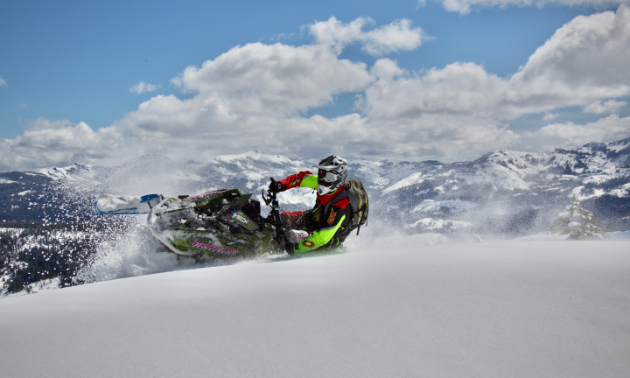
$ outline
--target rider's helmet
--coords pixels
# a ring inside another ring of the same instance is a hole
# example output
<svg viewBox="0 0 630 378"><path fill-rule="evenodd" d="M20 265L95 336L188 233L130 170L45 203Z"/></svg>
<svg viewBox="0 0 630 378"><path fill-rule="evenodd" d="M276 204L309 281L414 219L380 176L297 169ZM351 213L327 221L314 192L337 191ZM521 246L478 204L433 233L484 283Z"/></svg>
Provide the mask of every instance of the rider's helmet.
<svg viewBox="0 0 630 378"><path fill-rule="evenodd" d="M346 160L336 155L331 155L321 161L318 165L313 167L318 168L318 193L320 196L331 193L343 186L346 180L348 169Z"/></svg>

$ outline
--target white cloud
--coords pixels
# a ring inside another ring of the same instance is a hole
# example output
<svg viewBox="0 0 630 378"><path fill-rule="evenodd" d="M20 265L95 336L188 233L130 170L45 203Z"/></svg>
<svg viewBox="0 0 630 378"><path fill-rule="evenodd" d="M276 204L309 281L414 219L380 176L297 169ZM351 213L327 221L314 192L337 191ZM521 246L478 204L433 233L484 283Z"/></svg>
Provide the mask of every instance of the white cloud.
<svg viewBox="0 0 630 378"><path fill-rule="evenodd" d="M398 76L402 76L406 72L398 67L397 63L389 59L385 58L377 60L370 71L374 76L382 80L390 80Z"/></svg>
<svg viewBox="0 0 630 378"><path fill-rule="evenodd" d="M624 101L608 100L603 103L600 101L596 101L590 104L584 108L584 113L603 114L609 114L618 112L628 104Z"/></svg>
<svg viewBox="0 0 630 378"><path fill-rule="evenodd" d="M620 6L617 12L604 12L587 16L579 16L556 31L554 35L530 57L525 67L513 76L511 81L520 87L521 99L529 98L526 103L537 106L543 103L552 102L554 106L585 105L605 97L614 98L630 94L630 67L627 63L630 59L630 11L626 6Z"/></svg>
<svg viewBox="0 0 630 378"><path fill-rule="evenodd" d="M347 24L344 24L333 16L327 21L318 22L309 26L309 32L314 37L317 44L331 47L339 54L345 46L354 42L358 42L363 45L363 50L373 56L379 56L390 53L401 51L409 51L417 48L421 45L423 41L429 38L421 28L412 28L412 22L406 19L398 20L382 27L367 31L363 31L364 27L373 25L374 21L370 18L361 17Z"/></svg>
<svg viewBox="0 0 630 378"><path fill-rule="evenodd" d="M155 91L158 87L159 89L159 85L149 84L150 83L145 83L142 81L132 86L129 90L133 93L140 94Z"/></svg>
<svg viewBox="0 0 630 378"><path fill-rule="evenodd" d="M545 114L544 118L543 116L543 121L550 121L559 117L559 114L555 113L547 113L549 114Z"/></svg>
<svg viewBox="0 0 630 378"><path fill-rule="evenodd" d="M602 8L624 4L630 4L629 0L436 0L442 3L443 7L448 11L457 12L461 14L466 14L470 13L472 9L495 7L504 8L508 6L517 6L521 7L528 6L533 6L542 7L548 4L554 4L570 6L575 6L580 5L597 7ZM418 5L423 6L426 0L418 0Z"/></svg>
<svg viewBox="0 0 630 378"><path fill-rule="evenodd" d="M502 109L499 105L510 91L509 82L495 75L488 74L482 67L472 63L453 63L442 69L432 69L421 75L414 75L386 81L380 80L366 90L365 101L362 106L365 112L371 117L390 120L415 119L424 114L445 115L464 115L484 117L493 116Z"/></svg>
<svg viewBox="0 0 630 378"><path fill-rule="evenodd" d="M201 150L208 154L227 153L255 148L281 153L296 153L309 155L334 152L358 156L389 157L395 156L444 158L458 156L472 158L487 150L491 144L504 145L516 137L498 121L480 114L478 119L470 120L469 113L478 107L476 103L461 105L461 111L448 115L438 113L406 118L398 114L389 120L373 111L364 116L352 114L330 119L318 115L308 118L300 116L301 112L330 103L336 94L363 91L374 92L371 86L400 84L403 88L405 78L396 78L406 74L393 60L379 59L369 72L365 64L339 59L334 50L321 44L295 47L280 44L270 45L255 43L232 49L213 60L207 61L200 67L189 67L172 82L187 91L197 91L196 97L183 101L174 96L157 96L145 102L117 125L126 132L145 140L147 145L169 145L171 150L181 149L185 153ZM397 89L390 92L386 101L394 104L401 97L422 97L417 91L405 92ZM452 71L471 69L481 75L481 81L489 75L478 66L471 64L455 64ZM449 85L468 81L472 91L479 82L472 80L454 80ZM435 71L436 87L444 77L444 72ZM496 85L505 85L500 78L494 76ZM400 113L400 109L393 108L392 113ZM431 87L434 96L438 96L436 89ZM461 94L461 87L452 88Z"/></svg>
<svg viewBox="0 0 630 378"><path fill-rule="evenodd" d="M590 142L615 141L630 136L630 117L621 118L617 115L612 115L593 122L582 125L577 125L571 122L553 124L546 126L534 133L528 133L525 137L532 138L543 138L549 143L569 145L583 145Z"/></svg>
<svg viewBox="0 0 630 378"><path fill-rule="evenodd" d="M363 108L369 116L388 119L414 118L424 114L464 114L474 117L489 117L495 120L510 120L526 114L545 112L568 106L585 106L601 99L627 96L630 92L630 34L630 11L623 5L617 12L603 12L586 17L580 16L563 26L530 57L526 65L510 78L501 78L485 71L483 67L473 63L453 63L440 70L436 68L390 81L379 81L367 89Z"/></svg>
<svg viewBox="0 0 630 378"><path fill-rule="evenodd" d="M479 151L519 145L520 137L502 126L504 122L529 114L549 112L544 118L549 121L557 116L550 111L568 106L585 106L603 98L626 96L630 93L630 54L630 12L623 6L616 12L605 12L586 17L580 16L563 26L542 46L530 58L525 66L510 78L502 78L487 72L483 67L473 63L452 63L441 69L434 68L424 72L403 75L392 60L387 62L385 72L393 72L401 77L391 79L391 75L382 74L387 80L381 78L368 88L359 104L371 124L389 125L388 133L408 130L413 132L396 140L404 147L396 147L397 152L407 147L413 150L416 141L423 141L417 145L416 152L420 155L452 158ZM619 132L583 134L599 138L605 135L609 137L624 136L621 128ZM607 100L608 109L622 104L618 101ZM541 132L539 147L545 142L541 138L551 136ZM578 141L578 138L567 138L561 142ZM396 142L394 138L385 137L388 143ZM374 73L378 72L375 64Z"/></svg>
<svg viewBox="0 0 630 378"><path fill-rule="evenodd" d="M378 56L399 51L410 51L419 47L424 39L428 38L421 28L411 29L411 20L402 19L380 28L364 33L360 40L364 45L363 49L371 55Z"/></svg>
<svg viewBox="0 0 630 378"><path fill-rule="evenodd" d="M215 59L204 62L201 68L190 66L179 76L171 81L176 85L188 91L197 91L201 97L205 98L204 107L219 107L230 114L275 113L290 114L329 104L337 93L361 91L367 87L373 80L369 74L364 63L355 63L345 59L339 59L337 55L327 47L318 45L310 45L294 47L281 44L265 45L259 42L233 48Z"/></svg>
<svg viewBox="0 0 630 378"><path fill-rule="evenodd" d="M364 64L341 59L329 48L321 45L289 46L280 44L268 45L255 43L233 48L215 59L204 62L201 67L189 66L171 82L188 92L197 92L194 97L183 101L175 96L157 96L145 102L117 124L125 133L135 136L152 148L162 148L187 154L191 151L200 151L198 157L257 148L269 151L284 152L299 150L303 152L332 145L327 139L334 135L344 135L337 127L350 128L361 124L361 117L355 114L330 120L322 117L304 118L299 115L304 111L332 103L335 94L362 91L375 80Z"/></svg>
<svg viewBox="0 0 630 378"><path fill-rule="evenodd" d="M183 100L173 95L158 95L140 104L138 108L110 127L95 131L84 123L74 124L64 121L35 120L20 137L0 141L0 166L12 168L58 164L74 159L128 158L157 151L174 157L202 159L222 154L258 149L265 152L304 156L321 156L332 152L349 157L429 159L448 161L473 159L488 151L522 145L545 146L552 142L581 144L595 140L614 140L628 136L628 119L611 116L587 125L560 123L546 126L537 133L517 134L507 127L509 121L526 114L545 114L550 121L558 109L569 106L611 110L622 105L617 99L630 94L630 26L630 15L625 6L615 12L606 12L576 18L561 28L533 54L525 65L510 78L499 77L472 62L455 62L444 67L418 72L404 71L391 59L379 59L370 68L364 63L340 58L340 48L354 41L370 46L404 46L393 38L383 36L384 43L376 35L390 36L388 27L397 28L396 23L371 30L377 34L362 31L366 18L343 24L334 19L314 25L317 44L298 46L255 43L235 47L198 67L189 66L171 82L193 96ZM333 103L336 95L358 94L357 108L361 111L329 119L318 115L306 117L305 112Z"/></svg>
<svg viewBox="0 0 630 378"><path fill-rule="evenodd" d="M5 80L0 76L0 87L7 86L7 84Z"/></svg>
<svg viewBox="0 0 630 378"><path fill-rule="evenodd" d="M51 121L44 118L39 118L26 125L24 134L13 139L0 139L0 168L5 169L22 169L66 163L70 161L87 160L106 156L113 151L117 151L124 142L121 133L114 127L104 128L94 132L88 125L82 122L74 125L68 121Z"/></svg>

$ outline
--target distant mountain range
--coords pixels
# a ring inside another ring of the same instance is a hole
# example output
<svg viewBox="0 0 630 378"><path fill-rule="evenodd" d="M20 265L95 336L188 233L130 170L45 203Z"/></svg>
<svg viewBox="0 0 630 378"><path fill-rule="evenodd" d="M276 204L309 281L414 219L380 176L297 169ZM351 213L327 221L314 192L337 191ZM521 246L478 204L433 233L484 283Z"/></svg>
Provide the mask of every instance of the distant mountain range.
<svg viewBox="0 0 630 378"><path fill-rule="evenodd" d="M630 138L615 142L590 143L582 147L558 148L546 153L531 153L503 150L489 153L474 161L445 164L435 161L416 162L386 161L373 162L361 160L350 161L350 175L362 180L370 194L370 222L377 225L369 230L378 232L380 224L388 224L411 233L430 232L517 235L547 230L560 211L575 198L581 200L583 206L600 218L599 225L612 231L630 229ZM142 195L152 193L162 193L166 195L193 194L216 188L238 188L242 191L258 193L268 184L270 176L278 179L311 167L316 161L261 153L254 151L243 154L220 156L205 162L177 162L160 155L148 155L136 161L113 167L77 165L36 170L32 172L0 172L0 222L25 221L73 222L93 219L92 195L102 193ZM282 193L280 200L286 210L307 208L313 205L315 195L312 190L301 189Z"/></svg>

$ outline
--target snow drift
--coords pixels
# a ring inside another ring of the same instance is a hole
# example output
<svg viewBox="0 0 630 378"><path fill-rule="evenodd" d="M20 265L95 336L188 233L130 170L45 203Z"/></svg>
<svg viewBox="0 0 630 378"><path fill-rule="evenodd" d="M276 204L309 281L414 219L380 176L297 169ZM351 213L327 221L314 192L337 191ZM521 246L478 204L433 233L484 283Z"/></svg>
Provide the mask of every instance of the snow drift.
<svg viewBox="0 0 630 378"><path fill-rule="evenodd" d="M324 377L413 377L626 377L630 367L630 255L627 241L577 242L544 240L457 244L436 244L427 236L362 241L357 238L348 253L307 258L251 261L233 265L171 272L83 285L0 301L0 364L3 376L92 377L132 376L137 377Z"/></svg>

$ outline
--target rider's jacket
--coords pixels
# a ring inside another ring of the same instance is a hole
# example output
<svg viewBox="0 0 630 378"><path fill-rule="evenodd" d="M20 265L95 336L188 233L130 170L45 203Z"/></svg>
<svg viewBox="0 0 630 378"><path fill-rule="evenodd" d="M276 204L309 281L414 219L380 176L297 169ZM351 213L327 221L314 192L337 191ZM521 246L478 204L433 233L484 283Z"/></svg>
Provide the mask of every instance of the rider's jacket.
<svg viewBox="0 0 630 378"><path fill-rule="evenodd" d="M307 230L312 234L309 237L293 244L293 252L297 254L315 250L333 248L339 245L343 242L350 232L350 226L352 215L352 211L347 197L336 201L334 199L347 188L344 186L332 193L321 196L317 193L317 199L314 208L310 211L313 221L313 229ZM298 187L307 187L317 190L318 186L318 176L308 171L303 171L279 181L282 185L282 191Z"/></svg>

